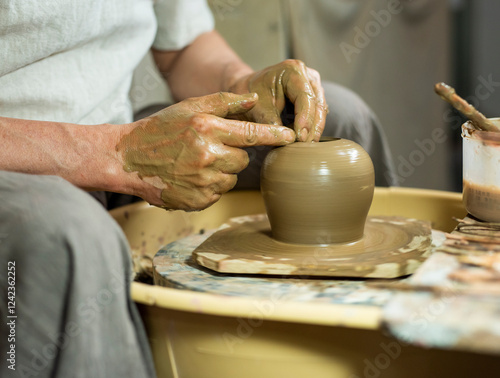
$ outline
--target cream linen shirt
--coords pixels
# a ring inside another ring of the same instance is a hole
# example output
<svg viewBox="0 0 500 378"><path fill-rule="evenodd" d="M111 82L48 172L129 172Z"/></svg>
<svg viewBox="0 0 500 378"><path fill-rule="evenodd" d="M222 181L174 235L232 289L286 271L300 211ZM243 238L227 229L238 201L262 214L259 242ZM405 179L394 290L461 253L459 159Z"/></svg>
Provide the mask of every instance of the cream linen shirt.
<svg viewBox="0 0 500 378"><path fill-rule="evenodd" d="M0 0L0 116L26 119L68 122L82 124L119 123L131 122L132 112L128 95L134 69L151 47L163 50L178 50L189 44L200 34L213 29L214 21L206 2L202 0L43 0L37 1L15 0Z"/></svg>

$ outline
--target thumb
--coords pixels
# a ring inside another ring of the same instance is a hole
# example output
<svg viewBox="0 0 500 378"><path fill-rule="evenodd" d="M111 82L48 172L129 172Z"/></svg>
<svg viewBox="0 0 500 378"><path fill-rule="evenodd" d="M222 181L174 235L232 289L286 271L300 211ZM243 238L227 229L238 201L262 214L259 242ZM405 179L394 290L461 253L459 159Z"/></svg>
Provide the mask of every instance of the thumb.
<svg viewBox="0 0 500 378"><path fill-rule="evenodd" d="M282 126L283 124L282 120L280 115L275 107L267 107L261 104L259 104L252 109L252 116L254 121L258 123L273 125Z"/></svg>
<svg viewBox="0 0 500 378"><path fill-rule="evenodd" d="M255 93L249 93L241 95L227 92L219 92L207 96L196 98L197 112L211 114L225 119L228 116L243 113L253 108L258 100L258 95Z"/></svg>

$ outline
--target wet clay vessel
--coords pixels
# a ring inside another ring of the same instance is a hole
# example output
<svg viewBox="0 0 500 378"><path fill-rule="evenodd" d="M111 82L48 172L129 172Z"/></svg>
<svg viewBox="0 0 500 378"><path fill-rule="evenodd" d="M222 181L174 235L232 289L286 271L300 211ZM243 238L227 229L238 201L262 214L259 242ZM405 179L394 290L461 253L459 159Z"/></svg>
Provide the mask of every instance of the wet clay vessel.
<svg viewBox="0 0 500 378"><path fill-rule="evenodd" d="M392 278L413 273L428 255L432 241L430 223L399 217L367 217L374 191L374 170L370 157L357 143L343 139L333 139L317 143L296 143L272 150L264 160L261 177L261 187L266 207L267 216L243 218L214 233L193 252L194 260L206 268L225 273L296 275L350 277Z"/></svg>
<svg viewBox="0 0 500 378"><path fill-rule="evenodd" d="M374 168L369 156L361 146L349 140L343 139L335 139L316 143L295 143L289 146L272 150L265 159L261 173L261 189L272 230L273 238L283 242L305 244L326 244L352 242L362 238L366 219L373 198L374 186Z"/></svg>

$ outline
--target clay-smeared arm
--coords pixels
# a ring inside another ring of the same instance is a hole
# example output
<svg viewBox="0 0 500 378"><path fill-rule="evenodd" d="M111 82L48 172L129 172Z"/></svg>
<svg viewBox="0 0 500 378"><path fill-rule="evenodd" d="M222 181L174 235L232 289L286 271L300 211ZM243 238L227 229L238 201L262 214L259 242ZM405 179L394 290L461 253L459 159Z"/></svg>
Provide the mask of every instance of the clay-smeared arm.
<svg viewBox="0 0 500 378"><path fill-rule="evenodd" d="M241 60L218 33L214 31L200 35L191 45L179 51L153 51L156 63L166 79L174 97L178 100L193 96L200 96L219 91L228 91L241 94L255 91L259 96L259 101L253 109L239 117L251 121L266 124L282 125L280 115L285 105L285 96L295 105L294 128L300 141L318 140L324 128L327 108L318 72L305 66L300 60L288 60L260 71L255 72Z"/></svg>
<svg viewBox="0 0 500 378"><path fill-rule="evenodd" d="M248 155L238 147L253 145L281 145L293 142L295 138L293 131L284 127L255 124L222 118L252 109L258 99L256 94L241 95L218 93L213 95L185 100L143 120L123 125L106 125L86 126L73 124L0 118L0 169L34 174L57 175L86 190L104 190L137 195L154 205L172 209L197 210L205 208L219 199L221 194L231 189L236 182L236 174L248 165Z"/></svg>

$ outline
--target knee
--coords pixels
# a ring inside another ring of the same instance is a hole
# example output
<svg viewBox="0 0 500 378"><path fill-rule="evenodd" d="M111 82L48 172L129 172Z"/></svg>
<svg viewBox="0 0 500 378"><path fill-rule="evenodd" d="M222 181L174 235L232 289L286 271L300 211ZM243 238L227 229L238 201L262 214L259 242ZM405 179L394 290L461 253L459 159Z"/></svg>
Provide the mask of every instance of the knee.
<svg viewBox="0 0 500 378"><path fill-rule="evenodd" d="M374 164L376 176L376 186L389 186L397 185L397 181L394 174L394 165L385 133L375 114L370 108L357 94L350 90L337 84L329 82L324 82L325 95L329 110L323 135L333 137L337 137L352 140L361 145L369 154Z"/></svg>
<svg viewBox="0 0 500 378"><path fill-rule="evenodd" d="M362 146L378 127L377 120L374 113L361 97L351 90L347 88L332 82L323 82L322 84L325 91L325 96L329 111L326 121L324 135L344 138L357 141Z"/></svg>
<svg viewBox="0 0 500 378"><path fill-rule="evenodd" d="M112 235L123 240L120 228L101 206L91 196L62 179L54 176L41 176L2 172L0 188L0 193L5 200L0 205L0 216L3 220L0 232L3 236L3 246L9 254L15 253L15 258L20 258L23 253L51 255L73 248L76 243L90 246L98 245L100 237Z"/></svg>

